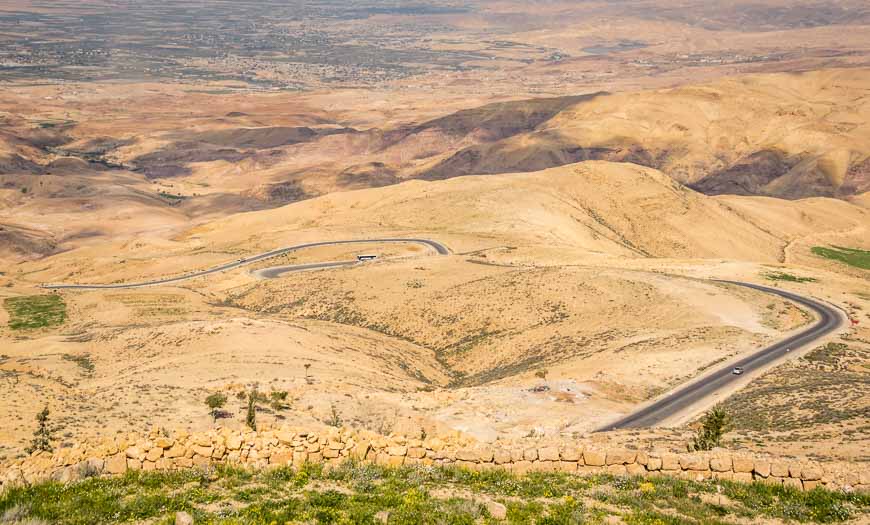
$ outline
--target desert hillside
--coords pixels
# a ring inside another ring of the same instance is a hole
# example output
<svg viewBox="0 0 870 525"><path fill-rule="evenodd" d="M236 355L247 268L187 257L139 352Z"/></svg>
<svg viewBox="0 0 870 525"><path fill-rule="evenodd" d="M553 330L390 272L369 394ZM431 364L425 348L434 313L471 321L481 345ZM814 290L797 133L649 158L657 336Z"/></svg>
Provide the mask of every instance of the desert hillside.
<svg viewBox="0 0 870 525"><path fill-rule="evenodd" d="M870 7L866 0L640 0L596 1L442 0L386 1L0 0L0 525L126 523L517 523L860 523L870 504L870 293Z"/></svg>
<svg viewBox="0 0 870 525"><path fill-rule="evenodd" d="M234 213L274 207L335 192L393 185L411 179L438 180L467 175L532 172L587 160L628 162L652 168L704 194L759 195L793 199L822 196L841 198L862 205L870 188L868 68L756 75L667 89L505 100L469 107L469 101L447 100L440 109L405 101L416 111L385 109L386 98L359 112L319 107L316 96L256 95L257 104L237 96L203 95L160 86L125 92L109 87L48 97L49 90L15 90L1 108L5 126L0 138L0 224L33 230L43 249L15 235L10 252L24 258L81 245L89 241L161 230L168 237L187 226ZM680 252L675 248L657 247L648 252L659 255ZM69 222L69 212L80 218Z"/></svg>
<svg viewBox="0 0 870 525"><path fill-rule="evenodd" d="M235 256L243 256L310 241L414 235L437 238L459 253L510 247L513 260L534 264L546 259L563 263L604 258L612 261L624 258L719 259L772 263L798 262L812 266L829 265L826 260L808 255L810 243L862 244L866 238L868 210L838 199L808 199L795 201L758 197L709 197L677 182L658 171L633 164L591 161L537 172L465 177L433 182L413 181L382 188L336 193L270 210L243 213L209 222L166 240L162 231L112 243L94 243L39 262L24 278L31 282L125 282L169 276L217 264Z"/></svg>
<svg viewBox="0 0 870 525"><path fill-rule="evenodd" d="M491 239L494 247L508 243L556 252L563 248L593 256L699 258L721 258L765 262L782 262L784 247L796 238L810 233L841 232L860 238L868 223L868 210L836 199L813 199L791 202L778 199L706 196L675 181L659 171L633 164L592 161L525 174L462 177L438 182L413 181L391 187L334 194L272 210L242 214L195 228L184 236L204 242L215 238L229 244L251 242L243 232L258 231L257 242L265 248L264 239L275 239L274 244L291 232L297 235L309 229L329 231L355 230L369 232L411 231L459 238L455 251L467 249L461 238L468 236Z"/></svg>
<svg viewBox="0 0 870 525"><path fill-rule="evenodd" d="M69 319L62 328L19 340L6 331L9 353L3 370L40 378L31 388L49 388L68 393L87 388L91 400L115 404L105 422L123 420L143 403L166 424L187 420L201 426L197 396L208 389L236 389L253 381L290 394L301 410L292 417L301 422L328 419L332 404L341 407L342 415L375 430L411 418L433 428L458 429L486 439L538 429L586 431L718 362L735 358L808 323L809 315L788 302L763 294L708 282L710 277L762 280L784 270L819 280L811 292L857 308L868 300L859 294L860 271L811 253L811 246L833 244L866 248L867 209L840 200L824 198L789 201L764 197L706 196L657 171L634 164L591 161L529 173L460 177L438 181L410 181L385 187L335 193L278 208L238 214L202 224L167 239L160 232L112 242L96 242L36 261L18 264L7 276L6 296L15 297L43 282L123 283L177 275L281 247L323 240L403 237L428 238L447 244L452 254L438 257L418 246L321 247L157 289L63 292ZM360 253L381 254L381 262L263 279L256 271L267 266L350 260ZM87 356L96 371L80 374L62 355ZM542 374L555 394L529 393ZM555 417L545 425L534 416L542 402ZM85 435L93 430L82 419L67 421ZM30 362L30 355L44 355L45 361ZM350 397L335 396L336 384Z"/></svg>
<svg viewBox="0 0 870 525"><path fill-rule="evenodd" d="M481 123L482 136L472 144L424 168L421 176L441 178L464 174L530 171L591 158L626 161L660 169L677 180L709 194L769 195L787 198L815 196L850 197L870 190L867 143L870 136L870 100L867 89L870 73L866 69L757 76L717 81L712 84L653 91L595 95L562 109L558 100L553 100L554 115L524 132L503 132L496 137Z"/></svg>

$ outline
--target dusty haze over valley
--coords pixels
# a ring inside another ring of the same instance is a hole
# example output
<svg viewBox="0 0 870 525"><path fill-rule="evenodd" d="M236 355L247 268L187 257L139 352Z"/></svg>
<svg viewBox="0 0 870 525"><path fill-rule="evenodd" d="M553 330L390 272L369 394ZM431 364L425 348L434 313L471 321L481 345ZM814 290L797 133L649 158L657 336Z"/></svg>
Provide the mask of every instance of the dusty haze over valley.
<svg viewBox="0 0 870 525"><path fill-rule="evenodd" d="M160 428L201 432L217 427L244 430L251 391L264 394L255 410L260 427L350 428L417 439L442 435L472 443L584 440L685 451L706 411L719 406L732 422L720 446L733 450L869 464L870 437L870 7L866 2L769 0L724 2L692 0L564 1L255 1L11 0L0 4L0 463L19 461L33 438L36 414L47 406L56 425L55 448ZM727 369L725 385L691 397L652 424L616 425L619 420ZM777 290L821 304L833 315L830 328L778 349L775 359L729 372L743 360L813 327L821 313ZM229 399L217 414L204 401L217 392Z"/></svg>

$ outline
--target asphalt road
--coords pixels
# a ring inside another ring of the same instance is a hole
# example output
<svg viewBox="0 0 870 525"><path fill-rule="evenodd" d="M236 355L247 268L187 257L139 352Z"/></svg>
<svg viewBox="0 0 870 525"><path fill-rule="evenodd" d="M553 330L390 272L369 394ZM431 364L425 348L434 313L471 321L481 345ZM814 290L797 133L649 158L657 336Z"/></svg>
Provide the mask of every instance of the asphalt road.
<svg viewBox="0 0 870 525"><path fill-rule="evenodd" d="M348 266L360 263L356 259L349 261L341 261L318 263L312 263L297 265L292 265L271 267L251 272L256 276L269 279L278 277L282 274L315 269L321 269Z"/></svg>
<svg viewBox="0 0 870 525"><path fill-rule="evenodd" d="M780 296L806 307L818 315L818 320L810 327L782 341L778 342L736 362L721 368L686 386L679 388L649 405L615 422L602 427L598 431L656 426L666 419L681 413L692 405L742 379L743 375L733 375L732 370L736 367L742 367L746 375L765 367L788 353L788 349L796 349L835 331L843 322L843 318L834 307L787 291L743 282L718 280L718 282L741 286Z"/></svg>
<svg viewBox="0 0 870 525"><path fill-rule="evenodd" d="M57 290L62 289L77 289L81 290L96 289L123 289L143 287L176 283L215 273L230 270L302 249L334 245L355 244L411 243L420 244L434 249L438 255L449 255L449 250L442 244L432 240L411 238L388 238L386 239L369 239L334 241L328 241L303 244L274 250L228 263L208 269L168 278L136 283L102 284L42 284L42 288ZM306 268L295 267L299 269L327 268L351 264L356 261L315 263L307 265L302 265ZM275 275L289 271L289 267L283 271L278 271Z"/></svg>

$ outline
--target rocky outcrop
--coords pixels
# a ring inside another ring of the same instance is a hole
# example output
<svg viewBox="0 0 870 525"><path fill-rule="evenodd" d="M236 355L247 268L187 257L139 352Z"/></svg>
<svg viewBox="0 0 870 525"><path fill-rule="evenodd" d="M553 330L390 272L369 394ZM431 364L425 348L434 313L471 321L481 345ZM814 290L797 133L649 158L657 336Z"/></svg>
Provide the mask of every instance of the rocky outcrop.
<svg viewBox="0 0 870 525"><path fill-rule="evenodd" d="M319 463L334 466L351 459L389 466L418 465L452 465L473 470L505 469L520 474L535 471L573 473L579 475L606 473L617 475L669 475L691 480L719 479L784 485L807 490L821 486L829 489L870 491L870 471L867 464L822 464L799 458L761 457L721 450L704 453L681 454L654 450L648 451L612 447L599 443L530 441L482 444L458 435L422 439L380 435L368 432L333 428L319 432L284 427L260 432L221 429L193 434L183 431L172 433L156 428L147 436L132 435L108 439L96 444L83 444L49 453L37 453L0 468L1 487L17 484L29 484L48 479L65 482L96 475L120 475L129 470L155 471L176 470L226 463L261 468Z"/></svg>

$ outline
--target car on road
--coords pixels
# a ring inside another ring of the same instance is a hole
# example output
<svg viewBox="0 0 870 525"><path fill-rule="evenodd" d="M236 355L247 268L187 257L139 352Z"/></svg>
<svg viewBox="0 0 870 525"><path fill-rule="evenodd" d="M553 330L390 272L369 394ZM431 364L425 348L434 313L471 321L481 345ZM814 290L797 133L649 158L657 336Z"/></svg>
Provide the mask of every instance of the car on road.
<svg viewBox="0 0 870 525"><path fill-rule="evenodd" d="M732 371L732 374L735 375L741 375L745 372L744 371L743 367L734 367Z"/></svg>

